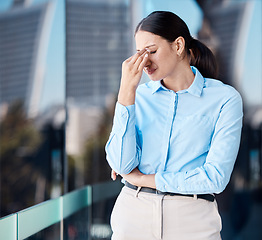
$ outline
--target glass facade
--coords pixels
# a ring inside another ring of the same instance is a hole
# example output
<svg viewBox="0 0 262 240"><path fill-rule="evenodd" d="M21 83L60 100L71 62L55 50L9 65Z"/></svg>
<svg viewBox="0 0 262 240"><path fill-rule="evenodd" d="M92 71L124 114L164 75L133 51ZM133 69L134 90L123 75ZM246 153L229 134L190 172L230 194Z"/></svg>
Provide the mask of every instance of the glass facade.
<svg viewBox="0 0 262 240"><path fill-rule="evenodd" d="M87 207L83 209L70 216L63 221L64 228L63 239L77 239L75 240L82 239L90 239L89 223L91 216L91 211L90 207Z"/></svg>
<svg viewBox="0 0 262 240"><path fill-rule="evenodd" d="M56 77L63 77L63 71L57 76L47 76L51 68L47 60L47 54L50 47L61 42L53 43L52 36L53 20L58 8L54 1L43 1L28 5L28 1L8 1L11 3L0 14L0 128L0 216L7 215L52 198L60 196L63 192L64 172L64 160L65 138L64 128L65 116L64 99L52 102L48 105L43 103L43 90L53 92L50 88L46 90L46 82L56 81ZM63 55L53 57L59 61ZM63 91L63 85L58 83L61 91ZM63 25L57 26L63 29ZM63 95L57 91L57 95ZM63 59L60 64L64 63Z"/></svg>
<svg viewBox="0 0 262 240"><path fill-rule="evenodd" d="M261 47L262 35L261 29L262 25L261 17L262 5L261 1L230 1L226 4L221 1L198 1L204 13L205 23L202 27L199 33L199 38L211 45L215 51L219 64L220 72L220 79L233 86L241 93L244 103L244 116L242 136L239 152L231 179L229 184L224 192L217 196L217 200L223 223L222 237L226 240L234 239L238 238L243 239L258 239L262 238L262 232L259 223L262 222L262 174L262 89L262 78L260 66L262 65L262 55L257 53L262 51ZM251 56L249 52L256 48L257 52ZM251 38L257 38L257 45L252 42ZM254 102L253 95L257 96Z"/></svg>
<svg viewBox="0 0 262 240"><path fill-rule="evenodd" d="M84 1L80 0L67 0L66 5L66 98L68 118L66 130L66 148L68 156L69 186L69 191L80 187L87 184L92 184L110 179L110 169L105 160L105 154L104 147L109 135L111 129L113 110L120 81L121 73L121 63L128 55L130 47L130 40L132 37L130 29L130 8L128 2L117 0L109 2L104 0L96 1L88 0Z"/></svg>
<svg viewBox="0 0 262 240"><path fill-rule="evenodd" d="M222 194L216 195L223 223L222 235L223 240L242 239L262 239L262 150L262 48L262 2L254 0L227 1L219 0L166 0L162 1L154 0L36 0L32 1L20 0L0 0L0 218L50 199L56 199L75 190L81 192L79 196L75 193L64 198L71 200L60 201L59 206L63 211L65 218L26 239L110 239L111 231L109 223L111 211L120 188L120 183L109 184L111 171L105 159L104 147L110 133L121 73L121 63L134 52L133 29L140 19L155 10L170 10L180 15L193 30L193 34L208 45L215 53L219 61L221 80L235 87L242 95L244 102L244 124L240 149L230 183ZM84 207L71 214L67 214L75 202L72 196L78 196ZM87 196L85 190L78 190L87 185L92 185L92 192ZM83 204L89 196L91 204ZM16 226L16 219L12 217L12 225Z"/></svg>
<svg viewBox="0 0 262 240"><path fill-rule="evenodd" d="M61 234L60 227L61 229L60 222L49 227L44 229L45 230L40 231L33 235L27 238L24 239L28 240L35 240L52 239L60 239L60 232Z"/></svg>

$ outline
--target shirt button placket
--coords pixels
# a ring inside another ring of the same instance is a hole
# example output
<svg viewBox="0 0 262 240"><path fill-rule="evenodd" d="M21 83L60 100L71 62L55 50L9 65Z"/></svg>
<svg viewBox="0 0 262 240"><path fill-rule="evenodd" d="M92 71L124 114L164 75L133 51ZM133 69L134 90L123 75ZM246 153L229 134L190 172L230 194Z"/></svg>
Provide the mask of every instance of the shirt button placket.
<svg viewBox="0 0 262 240"><path fill-rule="evenodd" d="M171 133L172 126L173 124L173 120L175 116L176 107L177 103L177 94L174 92L170 90L169 93L171 95L170 98L169 110L168 111L167 119L164 131L163 140L163 155L162 153L163 158L162 167L162 171L166 170L165 169L168 155L169 145Z"/></svg>

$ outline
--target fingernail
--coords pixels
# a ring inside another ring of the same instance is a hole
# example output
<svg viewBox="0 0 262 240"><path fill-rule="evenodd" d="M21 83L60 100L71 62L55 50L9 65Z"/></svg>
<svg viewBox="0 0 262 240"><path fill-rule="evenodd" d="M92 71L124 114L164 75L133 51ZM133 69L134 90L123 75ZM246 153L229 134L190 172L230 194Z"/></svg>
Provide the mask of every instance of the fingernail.
<svg viewBox="0 0 262 240"><path fill-rule="evenodd" d="M148 57L148 54L145 54L145 57Z"/></svg>

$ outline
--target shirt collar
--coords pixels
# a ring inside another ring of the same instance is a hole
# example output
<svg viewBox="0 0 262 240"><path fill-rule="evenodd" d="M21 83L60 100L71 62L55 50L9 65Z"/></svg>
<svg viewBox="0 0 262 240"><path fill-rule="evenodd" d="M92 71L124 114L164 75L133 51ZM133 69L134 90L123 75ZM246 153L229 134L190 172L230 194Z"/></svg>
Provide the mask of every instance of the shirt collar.
<svg viewBox="0 0 262 240"><path fill-rule="evenodd" d="M193 83L192 83L188 89L183 90L179 91L180 93L185 92L187 92L195 96L200 97L202 93L202 90L204 86L204 79L203 77L196 67L192 66L191 67L191 68L195 76ZM161 80L153 82L152 90L152 94L153 94L158 91L158 90L162 88L164 90L169 90L161 84Z"/></svg>
<svg viewBox="0 0 262 240"><path fill-rule="evenodd" d="M187 93L188 92L193 95L199 97L201 96L204 85L204 79L203 77L196 67L192 66L191 67L191 68L195 76L194 80L190 87L187 89Z"/></svg>
<svg viewBox="0 0 262 240"><path fill-rule="evenodd" d="M159 81L157 81L153 82L152 90L152 94L153 94L159 90L161 87L163 90L167 90L162 84L160 79Z"/></svg>

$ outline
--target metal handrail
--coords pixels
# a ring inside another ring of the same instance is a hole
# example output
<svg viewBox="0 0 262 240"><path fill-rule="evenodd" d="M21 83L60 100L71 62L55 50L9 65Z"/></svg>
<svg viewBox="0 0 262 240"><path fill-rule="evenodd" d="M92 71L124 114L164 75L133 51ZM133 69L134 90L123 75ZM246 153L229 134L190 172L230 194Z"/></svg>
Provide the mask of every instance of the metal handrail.
<svg viewBox="0 0 262 240"><path fill-rule="evenodd" d="M121 182L107 182L103 183L97 184L90 186L85 187L66 194L58 198L46 201L0 219L0 240L21 240L31 236L36 233L50 226L59 222L80 210L83 208L90 206L90 205L99 201L104 200L117 195L121 186Z"/></svg>

